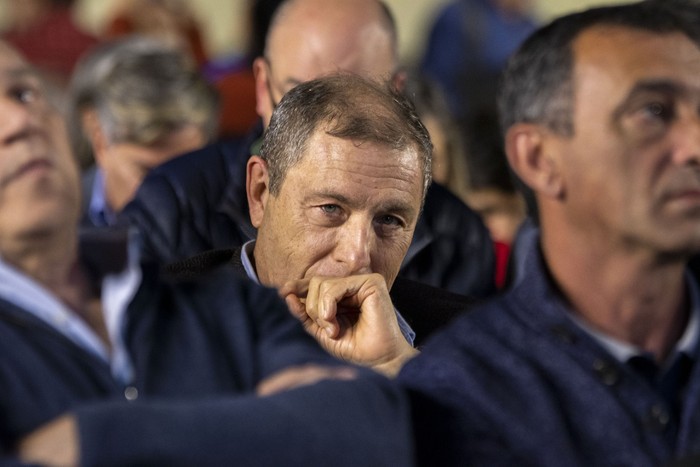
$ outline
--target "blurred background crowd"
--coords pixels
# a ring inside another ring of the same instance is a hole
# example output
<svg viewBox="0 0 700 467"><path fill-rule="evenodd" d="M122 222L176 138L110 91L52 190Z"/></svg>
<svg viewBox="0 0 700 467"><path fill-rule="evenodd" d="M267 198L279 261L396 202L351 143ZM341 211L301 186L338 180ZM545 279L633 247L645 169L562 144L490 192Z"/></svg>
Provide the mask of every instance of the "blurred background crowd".
<svg viewBox="0 0 700 467"><path fill-rule="evenodd" d="M101 43L133 33L156 37L184 52L198 73L217 90L221 101L206 108L220 117L213 135L202 122L195 143L164 142L156 155L147 154L137 161L139 168L123 175L119 194L106 193L106 201L100 200L99 216L112 216L105 207L118 212L131 197L147 169L216 138L242 137L258 122L252 66L253 58L262 56L267 22L279 0L0 0L0 29L3 37L16 47L48 77L64 100L81 165L88 173L95 157L109 164L109 155L101 155L101 141L115 139L115 135L101 135L94 132L97 102L90 102L90 86L97 87L101 71L98 56L111 54L103 50L84 63L79 73L74 73L81 57ZM536 26L559 14L605 2L598 0L386 0L397 22L400 63L405 71L405 91L413 99L435 145L433 177L481 215L495 243L497 284L504 284L511 244L526 213L526 205L514 185L502 150L495 109L495 85L507 57ZM147 137L150 146L171 134L164 130ZM131 145L121 149L132 152L141 135L120 138ZM88 182L116 186L118 180L93 181L91 176ZM147 79L158 82L158 69ZM160 122L165 128L182 122ZM110 99L120 103L124 99L117 94ZM162 111L172 113L163 100ZM180 66L186 76L187 65Z"/></svg>

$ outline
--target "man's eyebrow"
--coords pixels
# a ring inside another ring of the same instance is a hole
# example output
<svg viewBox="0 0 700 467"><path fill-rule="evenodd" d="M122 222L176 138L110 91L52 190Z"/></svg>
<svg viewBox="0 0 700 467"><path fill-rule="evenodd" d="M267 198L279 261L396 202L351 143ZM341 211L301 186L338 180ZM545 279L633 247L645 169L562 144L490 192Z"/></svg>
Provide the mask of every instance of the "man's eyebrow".
<svg viewBox="0 0 700 467"><path fill-rule="evenodd" d="M665 79L652 79L638 82L629 92L624 99L616 108L613 114L613 119L619 119L633 102L637 98L641 95L648 94L661 94L674 97L684 96L690 94L690 89L686 86L676 81Z"/></svg>
<svg viewBox="0 0 700 467"><path fill-rule="evenodd" d="M339 193L331 191L320 191L308 195L305 199L305 201L310 202L316 202L322 199L331 199L343 204L351 204L350 200L345 196Z"/></svg>
<svg viewBox="0 0 700 467"><path fill-rule="evenodd" d="M390 200L379 205L379 211L386 213L395 213L405 217L413 216L415 211L410 203L398 200ZM310 202L317 202L323 199L328 199L337 201L340 204L346 205L352 208L356 207L352 201L342 194L332 191L315 192L307 197L306 197L305 201Z"/></svg>
<svg viewBox="0 0 700 467"><path fill-rule="evenodd" d="M27 66L28 67L14 68L3 71L2 75L3 73L7 77L13 79L25 78L29 78L40 79L39 75L34 68Z"/></svg>

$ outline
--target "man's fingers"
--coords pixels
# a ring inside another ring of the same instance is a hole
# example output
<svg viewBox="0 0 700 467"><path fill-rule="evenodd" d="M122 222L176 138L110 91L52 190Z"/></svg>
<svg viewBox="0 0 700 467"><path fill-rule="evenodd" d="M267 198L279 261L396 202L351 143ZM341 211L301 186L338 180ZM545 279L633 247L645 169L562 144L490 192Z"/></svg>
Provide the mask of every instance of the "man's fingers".
<svg viewBox="0 0 700 467"><path fill-rule="evenodd" d="M370 297L384 293L387 297L389 309L393 311L383 277L376 274L341 277L323 277L319 276L308 279L287 282L280 290L280 294L285 298L293 314L304 323L308 331L314 335L323 332L329 339L337 339L357 321L359 316L362 312L364 302ZM315 326L306 320L311 319ZM373 311L376 305L372 305ZM304 308L303 312L300 303Z"/></svg>
<svg viewBox="0 0 700 467"><path fill-rule="evenodd" d="M288 307L293 316L300 320L305 329L312 335L316 336L320 329L330 338L336 338L340 331L337 322L327 322L321 319L316 318L309 315L306 305L302 302L300 298L292 294L290 294L284 297Z"/></svg>
<svg viewBox="0 0 700 467"><path fill-rule="evenodd" d="M290 294L293 294L301 298L305 298L308 292L310 280L308 279L303 279L299 280L294 280L286 282L283 286L278 289L279 296L285 297Z"/></svg>

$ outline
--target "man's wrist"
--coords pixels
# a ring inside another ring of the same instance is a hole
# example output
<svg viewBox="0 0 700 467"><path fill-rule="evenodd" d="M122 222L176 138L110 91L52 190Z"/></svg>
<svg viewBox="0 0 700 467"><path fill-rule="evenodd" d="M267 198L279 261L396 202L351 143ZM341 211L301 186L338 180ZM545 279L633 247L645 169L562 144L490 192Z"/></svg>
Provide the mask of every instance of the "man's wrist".
<svg viewBox="0 0 700 467"><path fill-rule="evenodd" d="M404 364L420 353L419 351L406 342L406 345L401 350L396 357L388 361L377 364L372 367L372 369L390 378L394 378L400 371Z"/></svg>

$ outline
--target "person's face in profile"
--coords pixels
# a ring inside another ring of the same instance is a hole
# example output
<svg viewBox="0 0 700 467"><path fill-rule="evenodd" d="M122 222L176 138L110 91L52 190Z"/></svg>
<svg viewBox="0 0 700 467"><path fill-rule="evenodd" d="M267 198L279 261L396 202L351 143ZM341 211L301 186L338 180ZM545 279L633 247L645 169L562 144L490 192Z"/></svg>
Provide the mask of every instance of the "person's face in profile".
<svg viewBox="0 0 700 467"><path fill-rule="evenodd" d="M132 199L141 183L150 170L178 156L201 147L206 143L207 138L203 129L193 124L189 124L176 129L162 136L149 144L141 144L129 142L120 142L110 143L106 142L106 136L102 136L103 146L95 154L96 161L102 170L105 178L105 187L108 204L116 212L121 211L128 202Z"/></svg>
<svg viewBox="0 0 700 467"><path fill-rule="evenodd" d="M317 131L306 144L307 149L301 161L288 170L277 196L268 195L262 218L252 219L259 229L255 256L262 282L279 287L289 280L325 276L335 277L379 272L391 287L411 241L421 204L423 193L423 177L418 155L414 150L399 151L372 143L357 143L331 136L322 131Z"/></svg>
<svg viewBox="0 0 700 467"><path fill-rule="evenodd" d="M78 173L77 164L73 158L65 125L61 115L50 101L45 88L38 76L16 52L5 44L0 43L0 245L4 244L5 239L19 235L38 235L58 225L64 224L66 218L77 220L80 206Z"/></svg>
<svg viewBox="0 0 700 467"><path fill-rule="evenodd" d="M569 222L577 224L600 240L611 241L627 249L646 249L671 253L700 250L700 48L680 33L658 34L623 27L599 26L583 32L573 43L575 62L573 72L574 94L573 117L574 135L553 138L563 183L561 195L567 204L565 213Z"/></svg>

